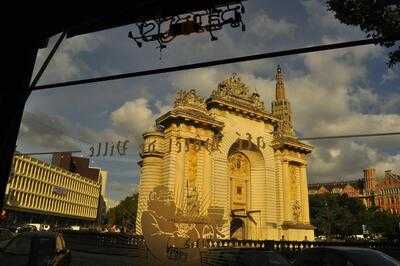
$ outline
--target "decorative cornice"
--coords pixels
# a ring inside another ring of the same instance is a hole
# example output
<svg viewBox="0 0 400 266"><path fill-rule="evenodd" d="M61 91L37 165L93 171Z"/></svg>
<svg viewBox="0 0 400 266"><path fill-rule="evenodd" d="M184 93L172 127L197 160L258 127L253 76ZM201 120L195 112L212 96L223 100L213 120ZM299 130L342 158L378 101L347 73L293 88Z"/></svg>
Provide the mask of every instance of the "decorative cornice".
<svg viewBox="0 0 400 266"><path fill-rule="evenodd" d="M163 152L155 151L142 151L144 152L140 152L139 154L141 158L150 157L157 157L161 158L165 155L164 154Z"/></svg>
<svg viewBox="0 0 400 266"><path fill-rule="evenodd" d="M289 222L291 221L286 221L281 225L282 229L303 229L314 230L315 228L314 226L310 224L299 223Z"/></svg>
<svg viewBox="0 0 400 266"><path fill-rule="evenodd" d="M275 138L272 143L272 147L276 150L286 149L291 150L299 151L305 153L309 153L313 150L313 146L300 142L297 138L288 136L275 136Z"/></svg>

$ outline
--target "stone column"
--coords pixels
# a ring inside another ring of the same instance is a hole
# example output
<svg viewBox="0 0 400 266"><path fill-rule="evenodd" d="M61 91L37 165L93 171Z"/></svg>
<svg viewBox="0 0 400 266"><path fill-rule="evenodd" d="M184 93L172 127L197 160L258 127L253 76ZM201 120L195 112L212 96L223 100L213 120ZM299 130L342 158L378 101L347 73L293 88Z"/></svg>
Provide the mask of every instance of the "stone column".
<svg viewBox="0 0 400 266"><path fill-rule="evenodd" d="M136 234L142 234L141 227L141 215L143 211L147 209L148 205L149 194L156 186L160 185L160 178L162 171L161 167L162 165L162 158L156 157L147 157L143 159L142 173L139 182L139 194L137 215L136 224Z"/></svg>
<svg viewBox="0 0 400 266"><path fill-rule="evenodd" d="M163 155L162 151L163 143L163 135L158 132L153 132L149 133L146 133L144 143L143 161L142 164L141 173L139 179L139 194L137 215L136 222L136 234L142 234L141 227L141 221L142 211L147 210L148 204L149 195L154 189L154 188L162 184L163 168Z"/></svg>

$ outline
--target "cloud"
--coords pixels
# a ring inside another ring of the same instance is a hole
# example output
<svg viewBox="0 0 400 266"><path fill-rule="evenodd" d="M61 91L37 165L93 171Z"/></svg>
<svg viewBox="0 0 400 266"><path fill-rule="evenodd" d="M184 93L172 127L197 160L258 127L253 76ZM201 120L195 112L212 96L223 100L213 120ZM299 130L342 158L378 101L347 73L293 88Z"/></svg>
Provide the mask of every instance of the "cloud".
<svg viewBox="0 0 400 266"><path fill-rule="evenodd" d="M396 114L374 113L369 109L383 104L382 99L375 94L372 89L365 87L362 81L368 78L369 73L366 64L367 60L380 54L381 50L377 47L360 47L351 49L304 55L304 65L307 73L302 77L288 78L286 84L288 91L289 99L292 103L294 112L296 129L302 132L304 136L325 136L400 131L400 116ZM315 146L310 164L310 175L314 180L331 178L331 181L340 176L347 178L360 177L362 168L375 167L382 171L383 166L396 168L400 167L398 156L393 156L384 151L389 148L400 145L400 140L395 137L376 137L365 139L336 140L312 142Z"/></svg>
<svg viewBox="0 0 400 266"><path fill-rule="evenodd" d="M86 144L90 142L88 140L84 140L82 136L77 136L71 132L75 129L69 121L63 117L59 116L51 116L41 113L34 114L27 112L25 112L22 119L18 141L20 146L24 146L24 143L29 143L30 146L36 147L40 147L40 149L63 150L67 150L78 149L82 143Z"/></svg>
<svg viewBox="0 0 400 266"><path fill-rule="evenodd" d="M304 7L308 15L307 18L307 24L308 30L312 30L313 34L317 37L321 34L323 35L329 32L330 37L339 37L347 39L360 38L362 34L358 27L350 26L343 24L337 19L335 18L333 13L328 11L327 6L323 3L326 1L308 0L304 0L300 2Z"/></svg>
<svg viewBox="0 0 400 266"><path fill-rule="evenodd" d="M388 68L386 74L385 72L382 76L382 79L381 84L382 84L392 81L397 80L399 77L399 73L398 73L394 70L392 68Z"/></svg>
<svg viewBox="0 0 400 266"><path fill-rule="evenodd" d="M382 97L380 98L383 98L380 107L381 112L387 113L391 113L396 114L400 113L400 97L398 93L397 92L393 92L395 93L390 94L384 98Z"/></svg>
<svg viewBox="0 0 400 266"><path fill-rule="evenodd" d="M110 209L116 207L120 202L120 200L116 200L109 198L107 198L106 201L106 205L107 209Z"/></svg>
<svg viewBox="0 0 400 266"><path fill-rule="evenodd" d="M64 39L63 42L51 60L39 83L39 84L53 82L60 82L81 76L86 73L94 71L86 62L80 58L81 52L87 52L96 50L100 45L102 41L101 35L92 35L84 35L68 39ZM38 53L34 71L35 74L41 66L50 51L54 45L54 42L59 38L57 37L52 38L47 48L39 50Z"/></svg>
<svg viewBox="0 0 400 266"><path fill-rule="evenodd" d="M44 151L56 151L81 150L86 157L90 154L89 147L100 142L116 142L125 138L120 135L113 128L108 128L101 130L96 130L73 122L64 116L56 115L49 115L41 113L36 113L24 112L18 138L18 148L23 150L27 149L31 152L32 148L35 152Z"/></svg>
<svg viewBox="0 0 400 266"><path fill-rule="evenodd" d="M121 200L125 199L125 197L130 196L133 194L138 192L137 185L132 182L124 182L113 180L108 185L108 191L110 191L113 197L112 198L117 202Z"/></svg>
<svg viewBox="0 0 400 266"><path fill-rule="evenodd" d="M361 178L363 169L370 168L376 168L378 175L382 175L385 170L390 169L399 169L400 163L400 154L391 156L371 147L367 144L361 144L354 141L341 141L337 142L330 141L326 142L314 142L315 146L309 165L309 182L325 182L338 181L339 177L346 179L356 179Z"/></svg>
<svg viewBox="0 0 400 266"><path fill-rule="evenodd" d="M126 102L116 110L110 114L110 119L114 128L119 132L121 132L127 136L133 137L140 144L142 140L142 134L146 131L152 128L155 124L155 119L163 112L168 109L160 101L156 102L155 107L155 112L151 108L148 99L142 98L138 98L131 101Z"/></svg>
<svg viewBox="0 0 400 266"><path fill-rule="evenodd" d="M271 40L278 37L282 38L293 38L297 27L296 25L289 22L284 19L280 19L276 20L272 19L268 13L264 10L260 10L257 14L254 15L253 19L249 22L250 28L250 32L255 35L262 38L267 40Z"/></svg>
<svg viewBox="0 0 400 266"><path fill-rule="evenodd" d="M211 92L217 85L221 78L222 73L215 68L202 68L204 69L190 70L192 71L181 72L171 77L170 80L172 87L178 90L182 89L185 90L192 89L196 89L199 94L205 97L209 96Z"/></svg>

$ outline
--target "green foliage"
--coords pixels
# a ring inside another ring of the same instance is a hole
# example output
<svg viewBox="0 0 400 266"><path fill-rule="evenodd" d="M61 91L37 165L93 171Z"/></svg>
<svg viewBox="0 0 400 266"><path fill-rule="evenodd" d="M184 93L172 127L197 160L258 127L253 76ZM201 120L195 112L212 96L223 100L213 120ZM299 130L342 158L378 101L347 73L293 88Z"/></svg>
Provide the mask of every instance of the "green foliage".
<svg viewBox="0 0 400 266"><path fill-rule="evenodd" d="M400 29L400 1L396 0L327 0L328 10L334 12L336 18L344 24L351 25L360 26L361 30L367 33L367 37L380 38L388 38L399 37ZM400 62L400 46L398 46L397 50L390 52L388 65L391 67ZM384 41L379 44L387 47L391 47L395 46L395 41Z"/></svg>
<svg viewBox="0 0 400 266"><path fill-rule="evenodd" d="M310 195L309 199L311 223L316 227L316 235L324 235L329 237L333 236L337 236L341 238L346 238L352 235L362 234L362 226L363 224L367 226L367 230L372 234L381 234L384 236L389 237L399 232L400 216L378 208L374 206L367 209L359 199L355 198L350 198L345 194L341 195L337 194L327 194Z"/></svg>
<svg viewBox="0 0 400 266"><path fill-rule="evenodd" d="M372 233L380 233L387 237L395 234L399 232L400 215L394 215L387 211L380 209L376 207L372 207L367 210L365 217L365 223L368 229Z"/></svg>
<svg viewBox="0 0 400 266"><path fill-rule="evenodd" d="M132 195L127 197L123 200L116 206L114 208L110 208L107 213L107 223L110 225L116 225L128 227L133 227L135 223L138 203L138 195L139 194L135 193Z"/></svg>
<svg viewBox="0 0 400 266"><path fill-rule="evenodd" d="M324 194L320 195L310 195L310 214L311 222L316 228L316 234L318 235L322 234L327 236L338 235L344 237L356 234L361 234L364 215L366 209L362 202L354 198L350 198L345 194L341 195L335 194Z"/></svg>

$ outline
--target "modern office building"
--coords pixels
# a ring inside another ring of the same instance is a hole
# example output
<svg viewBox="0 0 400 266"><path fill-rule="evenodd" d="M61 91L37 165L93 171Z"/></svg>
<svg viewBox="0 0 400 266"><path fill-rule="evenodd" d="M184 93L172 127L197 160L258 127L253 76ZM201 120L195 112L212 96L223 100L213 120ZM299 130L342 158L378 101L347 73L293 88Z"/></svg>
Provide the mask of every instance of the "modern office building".
<svg viewBox="0 0 400 266"><path fill-rule="evenodd" d="M14 223L35 222L39 222L51 224L89 224L96 221L98 214L99 199L101 194L102 186L101 169L89 168L89 160L85 158L73 157L69 154L58 154L52 158L56 166L32 157L16 153L14 157L13 166L7 189L7 199L5 207L8 213L9 217ZM74 166L74 171L67 170L68 162Z"/></svg>

